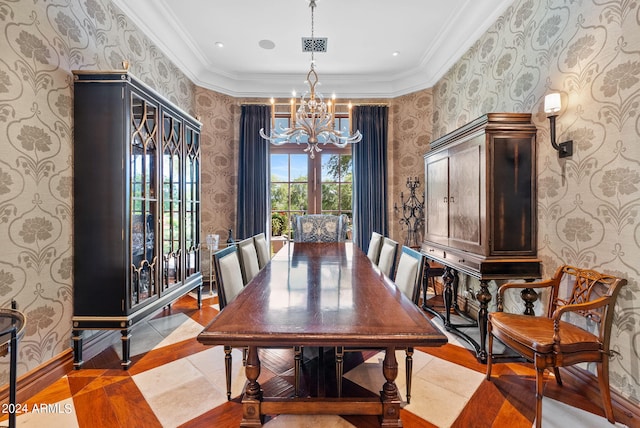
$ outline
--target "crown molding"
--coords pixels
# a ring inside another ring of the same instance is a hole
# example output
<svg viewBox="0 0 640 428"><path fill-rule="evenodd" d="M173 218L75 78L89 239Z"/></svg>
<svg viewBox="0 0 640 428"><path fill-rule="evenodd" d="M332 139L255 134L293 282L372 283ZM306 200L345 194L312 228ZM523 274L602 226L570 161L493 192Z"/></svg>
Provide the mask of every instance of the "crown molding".
<svg viewBox="0 0 640 428"><path fill-rule="evenodd" d="M457 62L511 4L514 0L467 0L464 7L459 9L451 16L444 30L416 66L394 75L375 73L360 75L319 74L322 85L318 92L340 94L340 98L393 98L431 87ZM185 32L162 2L111 0L116 5L195 85L234 97L289 97L294 87L298 93L303 89L304 70L299 74L256 74L229 73L214 67L198 49L189 35Z"/></svg>

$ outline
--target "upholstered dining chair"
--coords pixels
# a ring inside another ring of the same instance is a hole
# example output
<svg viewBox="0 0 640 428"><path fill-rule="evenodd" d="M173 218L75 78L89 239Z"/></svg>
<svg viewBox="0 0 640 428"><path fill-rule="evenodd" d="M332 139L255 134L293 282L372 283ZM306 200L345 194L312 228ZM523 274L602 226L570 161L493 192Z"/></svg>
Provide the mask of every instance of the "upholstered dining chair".
<svg viewBox="0 0 640 428"><path fill-rule="evenodd" d="M254 243L257 254L258 260L258 264L260 270L269 262L271 258L270 253L269 246L264 233L260 233L253 236Z"/></svg>
<svg viewBox="0 0 640 428"><path fill-rule="evenodd" d="M241 292L244 286L240 262L236 245L231 245L223 249L216 251L213 255L213 260L216 277L216 282L220 309L222 310L229 303L234 300L237 295Z"/></svg>
<svg viewBox="0 0 640 428"><path fill-rule="evenodd" d="M418 304L422 280L424 263L422 254L410 248L403 246L394 281L399 290L415 304ZM336 349L336 379L339 398L342 392L343 358L345 352L359 352L369 350L378 350L382 348L372 347L365 348L359 347L357 348L337 346ZM412 379L412 370L413 362L412 358L414 351L413 347L405 348L406 356L405 360L406 372L406 402L410 404Z"/></svg>
<svg viewBox="0 0 640 428"><path fill-rule="evenodd" d="M240 245L231 245L228 247L220 250L213 254L214 267L216 274L216 281L219 305L221 312L230 303L231 303L242 290L244 286L243 276L241 270L240 260L238 256ZM231 397L232 347L224 345L225 361L225 370L227 394L228 401ZM299 389L299 381L301 368L302 350L300 346L294 346L295 360L294 368L295 394L297 397ZM243 365L245 365L247 356L247 348L243 346ZM250 237L251 245L253 245L253 241Z"/></svg>
<svg viewBox="0 0 640 428"><path fill-rule="evenodd" d="M243 281L245 285L255 277L260 270L258 256L253 238L247 238L237 243L238 251Z"/></svg>
<svg viewBox="0 0 640 428"><path fill-rule="evenodd" d="M227 247L214 253L213 256L214 267L216 274L216 282L219 306L221 311L243 290L244 285L237 248L234 244ZM227 399L231 400L231 391L232 347L224 345L225 361L225 368L227 395ZM246 348L243 348L243 364L245 364L246 354Z"/></svg>
<svg viewBox="0 0 640 428"><path fill-rule="evenodd" d="M582 269L566 265L558 268L553 278L541 282L519 283L508 283L501 286L498 291L498 311L489 314L488 323L488 354L486 378L491 381L493 338L498 339L534 364L536 371L536 427L541 428L542 421L543 376L545 369L553 369L557 384L562 385L559 368L581 363L595 363L600 392L603 402L605 415L609 422L615 423L610 393L609 381L610 335L616 299L621 287L626 284L626 280L587 269ZM507 290L524 288L541 289L549 290L550 297L541 315L537 316L507 313L503 311L504 294Z"/></svg>
<svg viewBox="0 0 640 428"><path fill-rule="evenodd" d="M381 248L383 240L383 236L380 234L374 231L371 236L367 253L367 257L375 264L377 265L379 260Z"/></svg>
<svg viewBox="0 0 640 428"><path fill-rule="evenodd" d="M297 215L293 217L294 229L294 242L341 242L345 241L348 227L348 218L346 215L316 214L309 214L307 215Z"/></svg>
<svg viewBox="0 0 640 428"><path fill-rule="evenodd" d="M378 261L377 265L382 272L389 277L392 277L395 265L396 257L397 255L398 243L390 238L384 237L382 243L381 247Z"/></svg>

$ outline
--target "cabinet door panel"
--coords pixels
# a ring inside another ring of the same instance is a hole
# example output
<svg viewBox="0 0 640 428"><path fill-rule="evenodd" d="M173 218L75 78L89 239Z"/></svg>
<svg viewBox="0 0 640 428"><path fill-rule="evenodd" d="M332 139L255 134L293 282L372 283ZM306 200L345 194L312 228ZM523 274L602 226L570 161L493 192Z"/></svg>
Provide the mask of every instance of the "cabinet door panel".
<svg viewBox="0 0 640 428"><path fill-rule="evenodd" d="M192 275L200 273L200 232L199 228L201 211L200 203L200 136L197 131L187 126L185 130L185 224L185 247L187 252L186 261L186 274L187 278Z"/></svg>
<svg viewBox="0 0 640 428"><path fill-rule="evenodd" d="M494 254L516 254L529 255L535 252L536 245L535 240L534 220L533 193L533 165L531 161L531 150L532 140L529 136L521 137L517 135L501 135L492 138L494 173L493 209L494 217L491 223L493 238L492 249Z"/></svg>
<svg viewBox="0 0 640 428"><path fill-rule="evenodd" d="M183 258L181 221L183 205L183 195L182 191L184 175L183 176L182 139L183 128L181 121L163 111L163 129L162 133L163 145L162 170L163 200L163 215L162 254L163 260L162 291L166 290L172 286L181 282L183 278Z"/></svg>
<svg viewBox="0 0 640 428"><path fill-rule="evenodd" d="M483 239L481 226L484 218L483 213L484 187L483 189L484 135L478 135L470 140L450 149L450 163L449 216L450 220L449 245L482 254Z"/></svg>
<svg viewBox="0 0 640 428"><path fill-rule="evenodd" d="M129 307L134 307L158 296L157 277L157 264L156 249L157 202L158 124L158 106L150 102L132 91L131 100L130 179L131 210L130 225L130 258L131 262L130 275Z"/></svg>
<svg viewBox="0 0 640 428"><path fill-rule="evenodd" d="M449 228L448 214L449 172L449 159L446 151L426 158L425 163L426 184L425 191L425 239L443 244L448 244Z"/></svg>

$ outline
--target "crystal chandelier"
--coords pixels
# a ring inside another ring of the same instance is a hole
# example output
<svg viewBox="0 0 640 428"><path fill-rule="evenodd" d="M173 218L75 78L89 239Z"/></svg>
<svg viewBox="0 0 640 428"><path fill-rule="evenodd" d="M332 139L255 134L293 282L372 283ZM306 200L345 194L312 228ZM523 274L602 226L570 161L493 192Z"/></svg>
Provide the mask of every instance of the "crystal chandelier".
<svg viewBox="0 0 640 428"><path fill-rule="evenodd" d="M291 114L291 127L275 129L274 115L275 105L272 105L271 135L265 134L264 129L260 130L260 136L275 145L280 145L288 143L308 144L304 151L309 153L310 158L315 158L315 153L323 151L318 145L330 143L341 148L351 143L358 143L363 137L357 129L352 135L335 129L335 104L325 102L321 93L316 93L315 88L318 83L318 76L315 70L314 49L311 49L311 63L310 70L307 75L306 82L309 86L309 90L300 97L300 104L296 111L295 97L292 101ZM316 6L316 0L310 0L311 16L311 43L314 44L314 10Z"/></svg>

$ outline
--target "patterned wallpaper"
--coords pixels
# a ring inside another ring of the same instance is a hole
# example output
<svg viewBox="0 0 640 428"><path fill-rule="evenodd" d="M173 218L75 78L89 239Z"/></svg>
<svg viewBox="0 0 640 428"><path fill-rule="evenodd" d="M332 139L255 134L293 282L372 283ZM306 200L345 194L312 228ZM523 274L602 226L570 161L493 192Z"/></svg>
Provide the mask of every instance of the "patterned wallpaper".
<svg viewBox="0 0 640 428"><path fill-rule="evenodd" d="M233 229L235 238L236 208L237 189L236 191L240 111L239 102L235 98L198 87L196 91L196 107L197 113L203 123L201 137L202 168L201 172L202 188L201 200L202 208L202 218L201 231L203 235L210 234L219 234L221 243L227 240L228 234L228 229ZM210 269L210 263L209 250L202 253L208 255L202 260L203 274L207 282Z"/></svg>
<svg viewBox="0 0 640 428"><path fill-rule="evenodd" d="M0 118L0 235L4 244L0 247L0 307L9 307L12 299L16 299L19 309L25 313L28 321L24 336L19 345L19 375L35 368L69 348L72 310L72 225L73 85L71 69L120 69L123 58L129 60L133 73L186 111L195 112L194 85L117 9L107 0L29 0L3 0L0 4ZM0 359L0 385L8 382L8 358Z"/></svg>
<svg viewBox="0 0 640 428"><path fill-rule="evenodd" d="M404 243L407 236L407 227L399 224L402 214L402 210L394 211L394 204L401 208L400 192L404 192L405 201L410 190L406 186L406 180L410 177L419 179L421 184L416 193L422 202L424 195L424 154L428 149L429 143L432 139L432 128L430 119L433 112L433 101L431 88L392 99L390 105L389 166L390 164L389 179L390 186L388 196L389 200L390 236L399 242ZM423 227L420 227L420 240L422 236Z"/></svg>
<svg viewBox="0 0 640 428"><path fill-rule="evenodd" d="M630 282L622 291L616 310L612 347L616 351L611 364L611 386L636 402L640 401L640 331L638 324L640 309L640 292L638 280L640 273L640 171L640 8L638 2L605 0L561 1L517 0L433 88L433 133L436 138L487 112L496 111L532 112L538 131L538 248L546 276L550 276L561 263L594 268L626 278ZM558 141L574 140L574 156L560 160L549 144L548 121L543 111L544 94L552 91L560 92L565 106L557 120Z"/></svg>
<svg viewBox="0 0 640 428"><path fill-rule="evenodd" d="M601 0L517 1L445 76L435 87L387 101L390 107L390 200L391 236L402 242L405 236L392 209L408 176L418 176L424 183L422 157L431 140L490 110L534 112L539 131L539 246L547 274L562 262L591 266L629 278L630 284L620 298L613 347L619 352L612 366L612 387L635 401L640 401L638 357L637 313L640 230L637 220L640 190L638 137L640 133L638 114L640 57L640 13L637 3ZM235 188L240 100L194 86L109 0L2 0L0 10L0 120L0 236L5 237L0 253L0 306L7 307L13 297L30 320L20 348L19 374L29 371L70 347L72 271L72 82L70 69L118 69L123 58L131 62L132 72L188 112L199 116L203 124L202 146L203 216L202 233L219 233L226 240L226 230L235 224ZM547 90L560 90L568 106L558 119L559 139L575 139L575 153L572 159L559 161L548 145L548 128L541 101ZM8 366L0 359L0 384L8 380Z"/></svg>

